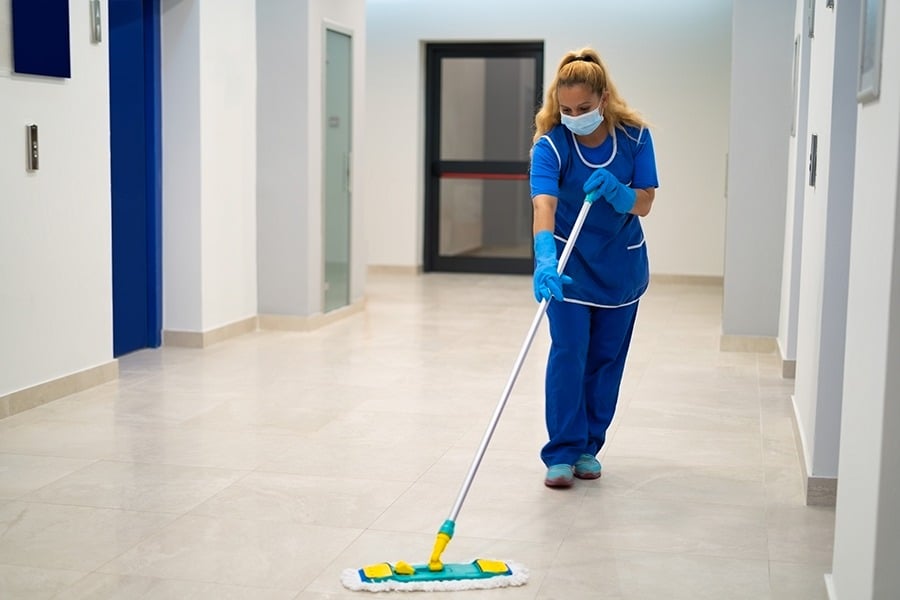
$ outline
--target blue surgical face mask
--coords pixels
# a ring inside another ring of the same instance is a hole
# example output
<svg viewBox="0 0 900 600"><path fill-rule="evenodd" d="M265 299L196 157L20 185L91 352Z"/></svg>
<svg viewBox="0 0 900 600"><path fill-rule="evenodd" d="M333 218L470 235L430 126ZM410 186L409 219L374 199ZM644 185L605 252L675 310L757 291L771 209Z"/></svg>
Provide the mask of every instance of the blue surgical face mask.
<svg viewBox="0 0 900 600"><path fill-rule="evenodd" d="M584 136L592 133L600 126L604 119L600 111L599 105L596 109L575 117L561 113L561 122L571 131L575 134Z"/></svg>

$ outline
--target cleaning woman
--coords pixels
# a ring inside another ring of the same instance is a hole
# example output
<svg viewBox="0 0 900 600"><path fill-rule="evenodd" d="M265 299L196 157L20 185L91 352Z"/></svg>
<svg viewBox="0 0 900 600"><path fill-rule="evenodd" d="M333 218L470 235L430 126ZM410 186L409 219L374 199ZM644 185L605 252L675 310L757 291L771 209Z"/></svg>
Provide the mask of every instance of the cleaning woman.
<svg viewBox="0 0 900 600"><path fill-rule="evenodd" d="M546 422L549 438L540 455L547 469L545 485L556 488L571 487L575 478L595 479L601 476L601 465L596 456L605 443L607 430L613 418L640 298L650 282L648 260L640 218L649 214L658 184L653 142L645 120L622 99L598 53L589 47L564 55L535 120L536 131L531 156L531 186L535 259L534 288L536 300L548 299L547 313L552 341L546 374ZM593 202L562 277L557 274L558 257L584 201Z"/></svg>

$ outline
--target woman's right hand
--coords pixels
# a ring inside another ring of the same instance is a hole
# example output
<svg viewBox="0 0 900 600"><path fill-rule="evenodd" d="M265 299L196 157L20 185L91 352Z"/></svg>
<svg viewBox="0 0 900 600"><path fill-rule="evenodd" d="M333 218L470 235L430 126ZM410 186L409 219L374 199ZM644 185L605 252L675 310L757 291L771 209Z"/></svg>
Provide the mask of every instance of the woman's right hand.
<svg viewBox="0 0 900 600"><path fill-rule="evenodd" d="M549 300L554 298L560 301L564 299L563 288L564 284L572 283L572 279L565 275L559 275L557 271L558 267L558 262L556 254L556 243L551 232L547 230L541 230L534 235L535 266L533 280L534 293L536 301Z"/></svg>

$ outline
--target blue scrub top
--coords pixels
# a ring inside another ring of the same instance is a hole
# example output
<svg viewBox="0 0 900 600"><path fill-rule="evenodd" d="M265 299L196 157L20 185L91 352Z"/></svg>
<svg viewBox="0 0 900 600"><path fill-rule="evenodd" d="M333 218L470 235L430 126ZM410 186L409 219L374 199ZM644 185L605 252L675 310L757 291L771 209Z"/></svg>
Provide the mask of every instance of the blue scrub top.
<svg viewBox="0 0 900 600"><path fill-rule="evenodd" d="M596 168L604 167L624 184L636 189L658 187L658 182L653 144L649 130L627 126L615 129L598 148L588 148L578 143L574 135L564 125L557 125L535 143L532 149L530 176L532 198L543 193L557 198L554 233L558 257L584 202L583 184ZM638 301L649 283L649 265L642 227L638 215L617 213L605 200L597 199L592 206L564 271L574 282L564 287L565 301L603 307L618 307Z"/></svg>

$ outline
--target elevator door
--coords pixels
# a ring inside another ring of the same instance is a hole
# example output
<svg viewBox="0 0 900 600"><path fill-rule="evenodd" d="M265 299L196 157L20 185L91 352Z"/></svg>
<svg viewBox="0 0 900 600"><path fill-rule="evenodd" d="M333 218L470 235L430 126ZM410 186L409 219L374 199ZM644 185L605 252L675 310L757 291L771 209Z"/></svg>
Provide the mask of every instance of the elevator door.
<svg viewBox="0 0 900 600"><path fill-rule="evenodd" d="M111 171L113 354L119 356L143 348L161 345L161 216L160 212L161 166L160 149L159 0L108 0L110 114L110 151Z"/></svg>

